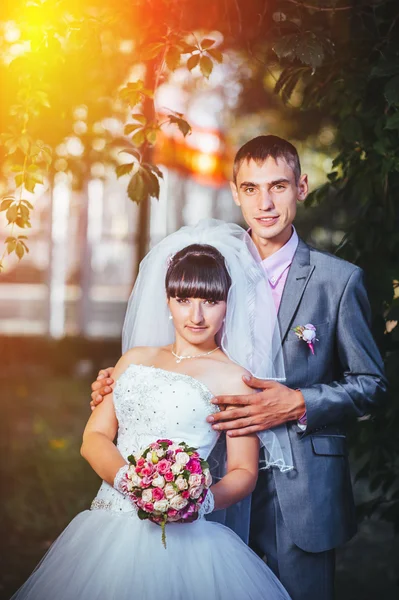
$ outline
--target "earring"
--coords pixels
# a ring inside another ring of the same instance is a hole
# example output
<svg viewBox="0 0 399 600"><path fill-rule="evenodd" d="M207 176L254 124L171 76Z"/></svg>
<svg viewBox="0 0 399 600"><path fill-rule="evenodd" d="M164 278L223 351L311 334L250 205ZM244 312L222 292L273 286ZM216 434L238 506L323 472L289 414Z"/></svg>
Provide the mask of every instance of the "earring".
<svg viewBox="0 0 399 600"><path fill-rule="evenodd" d="M168 318L170 319L168 320L170 320L174 319L173 318L172 314L171 316L170 314Z"/></svg>

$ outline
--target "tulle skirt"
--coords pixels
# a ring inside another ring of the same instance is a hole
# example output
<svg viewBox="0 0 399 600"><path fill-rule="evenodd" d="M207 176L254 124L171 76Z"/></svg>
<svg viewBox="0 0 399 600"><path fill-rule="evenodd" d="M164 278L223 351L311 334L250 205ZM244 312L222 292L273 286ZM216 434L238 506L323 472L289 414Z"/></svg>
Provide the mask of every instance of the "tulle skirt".
<svg viewBox="0 0 399 600"><path fill-rule="evenodd" d="M12 600L211 600L289 600L289 596L278 580L264 562L242 542L238 536L225 526L202 519L190 524L170 524L166 525L167 549L161 543L161 528L148 521L140 521L135 514L120 514L105 510L87 510L76 516L50 548L30 577L14 596Z"/></svg>

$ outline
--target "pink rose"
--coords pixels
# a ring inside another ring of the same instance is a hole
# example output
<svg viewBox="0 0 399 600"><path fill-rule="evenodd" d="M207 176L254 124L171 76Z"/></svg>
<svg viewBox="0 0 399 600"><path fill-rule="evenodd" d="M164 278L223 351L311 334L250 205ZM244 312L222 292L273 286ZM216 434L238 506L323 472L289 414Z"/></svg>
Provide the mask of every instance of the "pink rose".
<svg viewBox="0 0 399 600"><path fill-rule="evenodd" d="M153 497L152 490L150 489L145 489L142 494L142 498L143 502L147 503L152 501Z"/></svg>
<svg viewBox="0 0 399 600"><path fill-rule="evenodd" d="M170 508L168 511L168 517L174 517L179 514L177 510Z"/></svg>
<svg viewBox="0 0 399 600"><path fill-rule="evenodd" d="M198 486L202 484L203 482L203 476L200 474L196 473L192 473L189 477L188 484L189 482L190 487L194 486Z"/></svg>
<svg viewBox="0 0 399 600"><path fill-rule="evenodd" d="M188 484L185 478L179 475L176 480L176 485L180 491L184 490L188 488Z"/></svg>
<svg viewBox="0 0 399 600"><path fill-rule="evenodd" d="M167 483L164 489L165 497L169 500L174 497L177 493L174 487L171 483Z"/></svg>
<svg viewBox="0 0 399 600"><path fill-rule="evenodd" d="M152 482L152 478L148 477L143 477L142 481L141 479L140 487L146 488L150 486L151 486Z"/></svg>
<svg viewBox="0 0 399 600"><path fill-rule="evenodd" d="M154 507L153 503L145 503L144 506L144 510L147 512L152 512L154 511Z"/></svg>
<svg viewBox="0 0 399 600"><path fill-rule="evenodd" d="M137 467L140 468L144 466L145 462L144 458L140 458L137 462Z"/></svg>
<svg viewBox="0 0 399 600"><path fill-rule="evenodd" d="M152 491L153 500L156 501L158 501L164 498L164 492L162 489L158 488L154 488Z"/></svg>
<svg viewBox="0 0 399 600"><path fill-rule="evenodd" d="M201 495L204 489L204 487L200 485L201 486L196 486L191 488L189 494L191 499L198 499Z"/></svg>
<svg viewBox="0 0 399 600"><path fill-rule="evenodd" d="M154 471L154 466L150 463L146 463L144 467L141 469L141 473L144 477L152 475L152 474Z"/></svg>
<svg viewBox="0 0 399 600"><path fill-rule="evenodd" d="M165 459L161 459L156 466L156 469L159 474L164 475L169 471L171 464L171 462Z"/></svg>
<svg viewBox="0 0 399 600"><path fill-rule="evenodd" d="M195 458L191 458L185 466L186 469L190 471L190 473L196 473L201 474L202 472L201 465L199 460Z"/></svg>
<svg viewBox="0 0 399 600"><path fill-rule="evenodd" d="M187 499L190 497L190 494L188 490L185 490L181 492L181 494L182 498Z"/></svg>
<svg viewBox="0 0 399 600"><path fill-rule="evenodd" d="M164 476L166 482L170 482L173 481L174 477L174 476L172 472L173 471L169 471L165 473Z"/></svg>

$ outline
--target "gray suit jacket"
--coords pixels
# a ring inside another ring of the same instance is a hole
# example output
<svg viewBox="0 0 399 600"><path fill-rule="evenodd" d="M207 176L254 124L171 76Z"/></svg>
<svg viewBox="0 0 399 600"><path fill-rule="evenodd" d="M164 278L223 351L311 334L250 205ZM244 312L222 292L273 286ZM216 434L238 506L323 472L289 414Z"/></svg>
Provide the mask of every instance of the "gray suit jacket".
<svg viewBox="0 0 399 600"><path fill-rule="evenodd" d="M370 310L361 269L332 255L315 250L300 240L286 282L278 315L282 339L287 381L286 386L301 390L306 404L307 426L304 432L294 422L287 424L293 452L294 470L287 473L274 469L275 486L285 523L295 544L307 552L320 552L336 547L351 538L356 531L356 522L346 446L345 421L369 414L386 390L382 360L370 330ZM241 507L232 507L221 520L234 529L245 539L248 522L248 503L242 502ZM293 330L296 325L314 324L318 340L314 343L314 356L306 343L298 338Z"/></svg>

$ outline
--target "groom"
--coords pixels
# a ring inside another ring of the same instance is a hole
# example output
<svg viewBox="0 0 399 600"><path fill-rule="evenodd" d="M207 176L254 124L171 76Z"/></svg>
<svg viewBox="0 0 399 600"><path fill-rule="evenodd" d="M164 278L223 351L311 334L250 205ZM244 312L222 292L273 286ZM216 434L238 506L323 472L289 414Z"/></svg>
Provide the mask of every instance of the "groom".
<svg viewBox="0 0 399 600"><path fill-rule="evenodd" d="M357 529L346 448L345 422L369 413L385 392L386 386L381 358L370 331L370 312L361 269L331 255L317 251L299 239L293 225L297 202L304 202L308 192L307 176L301 173L297 151L290 143L272 135L252 139L238 151L234 163L234 177L231 185L234 201L241 209L263 263L278 313L287 380L285 385L251 378L247 384L262 391L255 395L215 398L219 405L235 405L234 409L218 413L208 418L215 429L233 436L255 432L281 425L288 428L295 469L284 474L277 469L260 470L257 486L252 498L250 545L260 555L264 557L294 600L333 600L334 549L351 538ZM92 405L97 405L113 380L106 369L92 386ZM311 344L294 333L294 327L308 326L304 337L315 336ZM234 529L237 511L227 511L225 523ZM260 314L259 319L268 317Z"/></svg>

